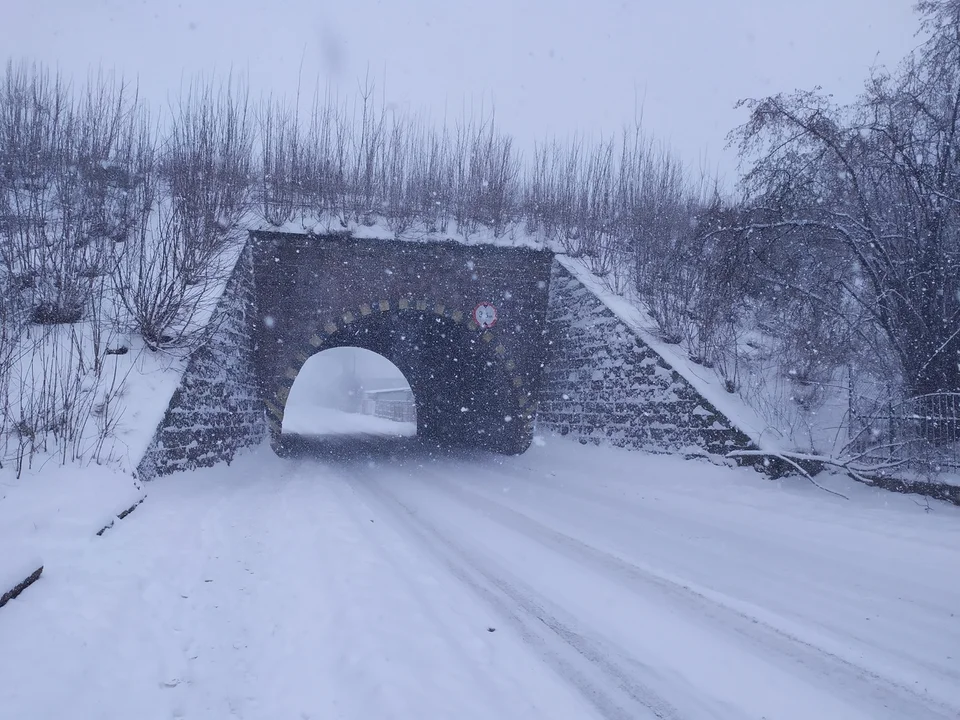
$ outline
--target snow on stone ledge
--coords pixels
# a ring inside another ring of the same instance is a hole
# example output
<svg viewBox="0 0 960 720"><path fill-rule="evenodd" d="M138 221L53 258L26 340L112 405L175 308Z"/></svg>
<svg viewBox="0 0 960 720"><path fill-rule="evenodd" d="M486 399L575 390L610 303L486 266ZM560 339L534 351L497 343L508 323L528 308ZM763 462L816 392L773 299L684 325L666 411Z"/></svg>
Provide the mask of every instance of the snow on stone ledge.
<svg viewBox="0 0 960 720"><path fill-rule="evenodd" d="M646 313L623 297L612 292L580 262L562 254L556 254L555 259L592 293L645 343L675 370L704 398L708 401L759 448L766 451L778 452L787 450L783 436L766 422L738 395L728 393L715 373L690 361L681 347L664 343L656 334L656 324Z"/></svg>
<svg viewBox="0 0 960 720"><path fill-rule="evenodd" d="M464 232L457 228L454 220L449 223L453 229L440 232L426 229L421 222L414 222L408 230L397 232L391 230L386 219L382 217L373 218L369 224L358 223L351 219L345 222L339 215L327 213L320 215L307 215L288 221L281 225L274 225L253 214L247 219L246 226L254 232L302 234L320 237L327 235L348 234L352 239L419 242L435 242L450 241L469 246L484 245L541 250L552 246L536 233L532 234L527 231L522 223L514 223L498 234L488 227L482 226L471 232Z"/></svg>

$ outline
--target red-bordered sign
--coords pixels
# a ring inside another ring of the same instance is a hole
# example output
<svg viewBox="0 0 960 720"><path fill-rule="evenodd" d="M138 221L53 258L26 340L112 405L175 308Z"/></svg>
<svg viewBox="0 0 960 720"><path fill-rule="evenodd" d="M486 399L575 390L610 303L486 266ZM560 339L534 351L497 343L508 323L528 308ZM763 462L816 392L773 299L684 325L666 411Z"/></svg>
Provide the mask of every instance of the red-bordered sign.
<svg viewBox="0 0 960 720"><path fill-rule="evenodd" d="M473 319L480 328L491 328L497 323L498 315L497 309L491 302L482 302L476 306L473 312Z"/></svg>

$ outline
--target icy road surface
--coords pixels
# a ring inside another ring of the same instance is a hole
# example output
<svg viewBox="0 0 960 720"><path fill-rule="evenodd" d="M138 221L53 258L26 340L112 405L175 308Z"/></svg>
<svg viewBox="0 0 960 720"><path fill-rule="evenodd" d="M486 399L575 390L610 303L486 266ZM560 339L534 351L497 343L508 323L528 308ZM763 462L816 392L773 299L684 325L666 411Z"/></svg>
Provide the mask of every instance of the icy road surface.
<svg viewBox="0 0 960 720"><path fill-rule="evenodd" d="M712 718L956 719L960 713L960 511L937 503L929 513L911 497L886 494L836 479L831 484L851 494L850 502L825 494L800 480L773 482L749 471L550 441L520 457L429 457L409 450L391 460L277 459L263 448L238 464L155 481L143 506L105 535L50 560L40 582L0 612L0 716L13 719L289 719Z"/></svg>

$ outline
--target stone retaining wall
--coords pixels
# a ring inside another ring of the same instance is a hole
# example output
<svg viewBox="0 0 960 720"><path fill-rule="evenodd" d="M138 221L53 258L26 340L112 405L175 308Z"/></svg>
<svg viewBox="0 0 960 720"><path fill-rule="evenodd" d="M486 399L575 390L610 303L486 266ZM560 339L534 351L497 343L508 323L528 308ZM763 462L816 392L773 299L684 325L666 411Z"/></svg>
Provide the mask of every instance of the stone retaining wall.
<svg viewBox="0 0 960 720"><path fill-rule="evenodd" d="M215 331L208 341L194 353L151 444L137 468L137 478L147 480L174 472L229 462L240 449L259 443L266 436L266 426L263 405L259 395L254 353L256 315L251 247L247 244L241 254L212 319Z"/></svg>
<svg viewBox="0 0 960 720"><path fill-rule="evenodd" d="M660 356L649 347L598 298L556 260L552 268L547 324L551 353L541 391L538 426L561 435L571 436L590 443L608 442L613 445L655 452L672 452L692 454L723 454L732 450L752 448L750 440L702 396Z"/></svg>

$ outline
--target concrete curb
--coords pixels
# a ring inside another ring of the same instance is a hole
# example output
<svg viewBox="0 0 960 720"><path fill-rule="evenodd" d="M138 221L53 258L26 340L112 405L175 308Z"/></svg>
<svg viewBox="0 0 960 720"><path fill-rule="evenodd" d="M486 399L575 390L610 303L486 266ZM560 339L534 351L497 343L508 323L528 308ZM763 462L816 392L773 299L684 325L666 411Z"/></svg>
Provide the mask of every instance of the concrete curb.
<svg viewBox="0 0 960 720"><path fill-rule="evenodd" d="M122 520L135 510L139 505L143 503L147 496L145 495L128 508L117 515L117 519ZM108 530L114 526L115 522L116 521L112 520L109 523L96 532L96 536L101 536Z"/></svg>
<svg viewBox="0 0 960 720"><path fill-rule="evenodd" d="M27 588L39 579L43 570L42 565L25 579L10 590L0 596L0 609L9 601L17 597ZM117 519L124 519L146 500L146 494L144 496L117 515ZM112 521L95 533L98 536L102 536L106 531L114 526L115 521L111 520Z"/></svg>
<svg viewBox="0 0 960 720"><path fill-rule="evenodd" d="M2 607L10 601L18 596L28 587L39 579L43 570L42 565L22 581L13 588L0 596L0 607Z"/></svg>

